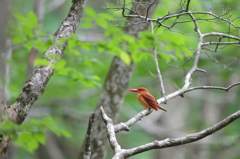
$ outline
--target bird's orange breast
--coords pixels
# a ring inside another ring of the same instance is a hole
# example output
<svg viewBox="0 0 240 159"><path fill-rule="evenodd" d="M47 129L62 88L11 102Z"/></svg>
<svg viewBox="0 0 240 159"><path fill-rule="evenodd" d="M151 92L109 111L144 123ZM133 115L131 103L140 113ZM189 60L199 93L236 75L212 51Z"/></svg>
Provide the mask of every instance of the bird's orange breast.
<svg viewBox="0 0 240 159"><path fill-rule="evenodd" d="M147 108L150 108L146 101L144 99L141 95L142 94L138 94L137 96L138 100L140 103L142 105Z"/></svg>

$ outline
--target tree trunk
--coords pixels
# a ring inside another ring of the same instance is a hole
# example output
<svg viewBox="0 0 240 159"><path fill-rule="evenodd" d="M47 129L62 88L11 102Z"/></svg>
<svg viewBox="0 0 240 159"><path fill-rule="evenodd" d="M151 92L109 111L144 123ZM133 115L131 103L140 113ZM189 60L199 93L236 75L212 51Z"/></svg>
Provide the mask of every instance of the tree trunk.
<svg viewBox="0 0 240 159"><path fill-rule="evenodd" d="M55 55L60 57L63 55L67 42L59 44L59 40L62 38L66 38L75 32L80 22L82 15L83 9L85 6L87 0L72 0L72 6L65 20L61 24L56 32L54 36L54 44L50 47L48 49L45 53L43 58L49 60L49 65L45 66L38 66L33 72L33 74L30 80L26 81L22 89L22 91L16 100L15 103L8 107L4 107L0 104L1 111L3 108L3 116L12 121L18 124L22 123L28 114L32 106L37 99L41 96L44 91L45 87L53 74L54 70L51 65L56 63L56 59L48 57L48 55ZM0 138L0 157L7 152L8 138L1 135ZM0 12L2 6L0 4Z"/></svg>
<svg viewBox="0 0 240 159"><path fill-rule="evenodd" d="M2 79L3 81L5 76L6 70L6 65L5 60L7 53L6 54L7 46L6 48L7 40L6 32L8 19L9 13L8 8L8 2L5 0L2 1L0 1L0 123L2 122L3 118L5 118L6 101L4 91L2 84ZM3 152L1 153L0 154L0 158L2 159L7 158L6 151L7 153L8 145L8 138L4 138L3 136L4 135L0 133L0 152Z"/></svg>
<svg viewBox="0 0 240 159"><path fill-rule="evenodd" d="M126 65L119 57L115 56L113 60L106 78L105 81L102 92L101 92L95 112L95 121L93 125L91 149L92 153L91 159L102 159L106 157L108 146L109 146L106 131L105 125L102 119L100 111L100 106L104 106L103 107L106 113L109 117L115 121L120 110L122 106L127 88L132 76L134 69L135 65L131 62L130 66ZM126 18L133 25L127 25L124 29L126 33L135 36L141 31L146 30L150 24L139 18ZM152 6L148 11L148 15L147 12L148 5L153 1L149 0L138 0L134 7L132 9L136 9L140 15L145 16L151 17L154 11L155 11L156 5L152 5ZM84 143L81 148L80 153L78 159L83 159ZM147 7L143 7L144 4ZM130 14L134 14L132 11ZM137 23L141 21L142 23ZM138 4L142 3L142 5Z"/></svg>

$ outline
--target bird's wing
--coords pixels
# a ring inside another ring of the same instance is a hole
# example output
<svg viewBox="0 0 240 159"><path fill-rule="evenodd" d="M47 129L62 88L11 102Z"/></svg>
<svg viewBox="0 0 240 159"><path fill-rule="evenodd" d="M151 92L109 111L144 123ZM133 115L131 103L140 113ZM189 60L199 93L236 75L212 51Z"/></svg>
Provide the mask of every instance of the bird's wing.
<svg viewBox="0 0 240 159"><path fill-rule="evenodd" d="M158 109L158 104L154 97L152 95L148 94L144 94L146 93L142 94L141 94L146 103L153 109L157 111Z"/></svg>

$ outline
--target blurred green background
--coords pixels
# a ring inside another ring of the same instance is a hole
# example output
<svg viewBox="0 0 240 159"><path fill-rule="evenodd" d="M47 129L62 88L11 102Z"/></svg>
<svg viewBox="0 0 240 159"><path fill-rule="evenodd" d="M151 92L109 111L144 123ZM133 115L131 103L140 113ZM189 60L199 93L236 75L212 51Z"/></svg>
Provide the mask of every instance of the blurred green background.
<svg viewBox="0 0 240 159"><path fill-rule="evenodd" d="M50 80L44 93L34 105L25 122L32 118L41 119L50 115L59 127L69 131L71 137L58 136L50 131L46 131L46 144L40 144L36 151L30 152L13 144L11 145L9 158L16 159L66 159L73 159L77 157L85 135L89 116L94 110L113 56L117 54L114 49L121 43L109 44L107 40L115 40L120 37L121 27L117 27L108 20L121 19L121 11L105 10L101 8L116 3L115 1L100 0L87 2L86 9L76 33L71 39L65 53L56 69L54 76ZM168 109L167 113L160 111L154 112L131 127L130 132L121 132L117 134L117 138L122 148L131 148L142 145L155 140L162 140L166 138L175 138L200 131L218 122L239 109L239 100L240 90L238 86L227 92L218 90L196 90L185 94L184 98L180 97L172 99L161 106ZM33 46L40 52L36 55L41 58L44 52L52 42L52 36L67 14L71 5L70 1L47 0L39 7L43 8L42 20L35 21L34 7L35 1L23 0L11 0L10 9L11 14L8 26L8 35L12 42L12 58L7 62L10 66L10 84L4 82L9 91L7 104L12 104L19 94L23 85L32 72L29 65L33 63L30 56L30 51ZM198 37L194 31L192 23L183 23L175 26L171 31L161 28L155 30L155 37L157 41L160 67L167 94L174 92L184 85L184 77L193 64L193 58L186 63L187 59L194 55L198 42ZM194 143L171 148L150 151L131 157L133 159L159 158L178 159L240 159L239 146L240 121L238 120L211 136ZM203 50L199 63L199 68L206 70L206 73L196 72L193 76L191 86L211 85L226 87L232 83L240 81L240 59L239 46L227 46L214 53ZM143 52L135 55L136 68L131 81L129 88L146 87L156 99L160 99L160 90L152 55ZM226 19L232 19L239 16L240 1L232 0L204 0L200 1L191 1L190 11L211 11L217 14L221 14L224 8L231 9L232 16ZM124 104L118 118L118 122L124 122L142 110L142 106L138 102L135 93L127 92ZM238 30L225 23L205 22L199 23L202 33L213 31L232 32L239 34ZM154 15L155 18L177 11L179 7L178 1L160 0L158 7ZM109 148L107 159L112 157L113 151ZM142 36L143 44L147 43L146 36L143 32ZM129 62L127 57L123 53L121 56L125 62ZM233 24L240 26L240 20L236 19ZM101 49L101 43L106 47ZM172 24L171 20L165 24Z"/></svg>

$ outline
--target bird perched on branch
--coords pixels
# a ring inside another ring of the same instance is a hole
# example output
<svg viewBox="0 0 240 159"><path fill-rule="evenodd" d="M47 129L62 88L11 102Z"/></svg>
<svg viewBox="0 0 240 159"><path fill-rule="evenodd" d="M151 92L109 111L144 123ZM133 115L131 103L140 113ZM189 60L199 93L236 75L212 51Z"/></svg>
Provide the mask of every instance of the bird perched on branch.
<svg viewBox="0 0 240 159"><path fill-rule="evenodd" d="M143 87L139 87L138 89L129 89L129 91L136 92L138 93L137 97L139 102L141 102L139 103L145 107L144 109L152 109L156 111L158 111L158 109L162 109L162 110L167 112L167 110L161 107L153 96L149 93L147 89Z"/></svg>

